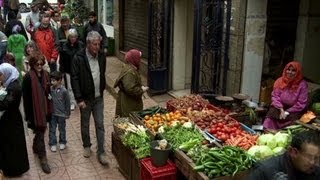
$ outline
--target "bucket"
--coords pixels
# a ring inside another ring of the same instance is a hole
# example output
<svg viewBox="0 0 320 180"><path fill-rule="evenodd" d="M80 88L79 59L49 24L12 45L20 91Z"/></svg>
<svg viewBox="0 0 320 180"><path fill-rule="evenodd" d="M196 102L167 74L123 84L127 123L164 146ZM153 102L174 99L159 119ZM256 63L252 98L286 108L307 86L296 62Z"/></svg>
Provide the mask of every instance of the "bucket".
<svg viewBox="0 0 320 180"><path fill-rule="evenodd" d="M170 144L168 142L166 149L163 150L154 148L160 145L158 140L155 141L153 141L150 143L151 147L151 160L152 164L156 167L160 167L166 165L169 155L170 152L172 148Z"/></svg>

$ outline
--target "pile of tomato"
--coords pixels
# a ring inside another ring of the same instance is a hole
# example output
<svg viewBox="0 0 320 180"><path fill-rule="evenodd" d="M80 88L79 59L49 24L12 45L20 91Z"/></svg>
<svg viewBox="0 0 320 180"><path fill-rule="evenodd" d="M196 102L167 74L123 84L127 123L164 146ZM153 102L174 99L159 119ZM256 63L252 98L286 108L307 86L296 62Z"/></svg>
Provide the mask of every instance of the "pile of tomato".
<svg viewBox="0 0 320 180"><path fill-rule="evenodd" d="M209 129L208 130L209 133L217 138L222 141L225 141L232 137L235 137L242 134L243 132L241 125L238 121L233 120L231 121L225 121L213 124L213 123L211 124Z"/></svg>

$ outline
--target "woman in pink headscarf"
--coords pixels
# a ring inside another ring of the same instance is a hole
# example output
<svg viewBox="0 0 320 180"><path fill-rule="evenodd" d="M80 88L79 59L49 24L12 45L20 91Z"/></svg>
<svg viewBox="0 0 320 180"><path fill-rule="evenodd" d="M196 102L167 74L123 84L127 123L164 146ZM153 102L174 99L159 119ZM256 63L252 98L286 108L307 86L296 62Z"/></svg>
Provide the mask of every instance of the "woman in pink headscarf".
<svg viewBox="0 0 320 180"><path fill-rule="evenodd" d="M307 82L303 79L302 68L301 64L296 61L292 61L287 64L284 69L281 77L278 78L275 83L272 94L272 103L264 121L263 125L265 129L272 129L276 130L281 129L292 124L302 116L305 111L307 107L308 99L308 86Z"/></svg>
<svg viewBox="0 0 320 180"><path fill-rule="evenodd" d="M124 64L121 72L114 85L114 88L118 87L119 89L117 98L116 103L116 115L122 117L128 117L131 111L139 111L143 109L142 94L149 88L142 86L141 82L141 78L139 72L140 63L141 59L141 51L133 49L126 53L125 58L126 64Z"/></svg>

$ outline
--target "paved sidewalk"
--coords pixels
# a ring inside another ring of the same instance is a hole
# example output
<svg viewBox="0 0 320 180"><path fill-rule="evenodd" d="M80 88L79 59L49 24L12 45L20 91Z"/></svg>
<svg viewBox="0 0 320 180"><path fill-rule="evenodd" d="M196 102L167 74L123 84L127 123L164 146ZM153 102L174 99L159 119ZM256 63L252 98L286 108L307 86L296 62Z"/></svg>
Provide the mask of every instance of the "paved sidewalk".
<svg viewBox="0 0 320 180"><path fill-rule="evenodd" d="M51 174L46 174L42 172L38 158L32 153L32 143L34 135L31 130L28 129L26 133L26 139L30 165L30 170L20 177L14 178L5 178L5 179L28 180L70 180L74 179L93 180L121 180L125 178L122 175L118 170L118 163L111 151L111 134L113 131L112 120L114 116L115 106L115 100L116 90L112 88L115 80L119 74L123 63L115 57L107 57L107 74L108 92L106 92L104 98L105 106L104 110L105 120L104 122L105 126L106 149L109 162L109 167L102 166L98 161L95 153L97 146L93 119L91 119L90 128L90 133L93 153L90 158L84 158L82 154L83 149L82 145L80 129L80 114L79 109L72 111L71 115L66 124L67 138L67 147L64 151L51 152L48 143L48 130L45 136L48 160L51 167ZM172 97L166 94L165 95L155 96L151 98L145 93L144 104L144 108L152 107L159 104L164 106L166 101ZM146 78L142 77L143 84L146 85Z"/></svg>

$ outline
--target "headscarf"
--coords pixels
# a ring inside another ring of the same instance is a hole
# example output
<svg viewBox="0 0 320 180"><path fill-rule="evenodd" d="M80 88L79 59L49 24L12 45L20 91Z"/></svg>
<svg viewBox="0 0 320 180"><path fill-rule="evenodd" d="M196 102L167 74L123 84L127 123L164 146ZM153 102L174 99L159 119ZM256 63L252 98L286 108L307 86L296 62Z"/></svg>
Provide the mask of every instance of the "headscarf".
<svg viewBox="0 0 320 180"><path fill-rule="evenodd" d="M12 30L12 34L18 34L21 30L21 29L20 25L17 25L13 26Z"/></svg>
<svg viewBox="0 0 320 180"><path fill-rule="evenodd" d="M137 68L139 70L141 58L141 51L140 51L136 49L132 49L126 53L125 57L125 61L131 64Z"/></svg>
<svg viewBox="0 0 320 180"><path fill-rule="evenodd" d="M302 69L302 67L300 63L296 61L292 61L287 64L284 69L281 77L277 79L274 85L274 89L278 88L280 89L284 89L288 87L289 88L295 90L297 90L299 86L299 84L303 78ZM286 74L287 74L286 72L287 70L290 66L294 68L296 71L296 75L293 79L289 79Z"/></svg>
<svg viewBox="0 0 320 180"><path fill-rule="evenodd" d="M5 81L3 83L4 87L6 87L12 82L19 78L19 73L17 69L15 67L8 63L2 63L0 66L0 72L4 77Z"/></svg>

